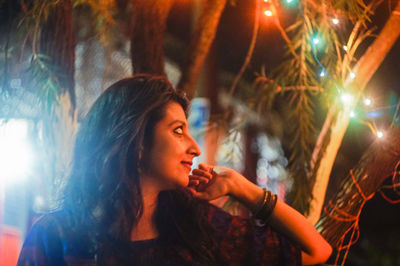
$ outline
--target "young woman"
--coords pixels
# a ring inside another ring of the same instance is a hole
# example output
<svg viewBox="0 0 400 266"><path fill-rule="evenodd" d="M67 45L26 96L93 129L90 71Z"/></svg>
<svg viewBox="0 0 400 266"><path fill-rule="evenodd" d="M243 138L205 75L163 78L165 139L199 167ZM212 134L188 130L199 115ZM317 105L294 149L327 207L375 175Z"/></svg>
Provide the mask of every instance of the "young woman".
<svg viewBox="0 0 400 266"><path fill-rule="evenodd" d="M329 245L303 216L267 191L260 188L232 169L202 165L191 172L193 158L200 155L200 150L194 139L190 136L186 116L188 104L186 98L177 92L166 78L142 74L117 82L105 91L94 104L80 128L77 136L72 170L66 186L61 210L43 216L33 227L28 235L21 252L18 265L287 265L314 264L325 262L332 251ZM230 195L246 205L255 214L252 219L233 217L207 202L223 195ZM256 225L257 219L265 225Z"/></svg>

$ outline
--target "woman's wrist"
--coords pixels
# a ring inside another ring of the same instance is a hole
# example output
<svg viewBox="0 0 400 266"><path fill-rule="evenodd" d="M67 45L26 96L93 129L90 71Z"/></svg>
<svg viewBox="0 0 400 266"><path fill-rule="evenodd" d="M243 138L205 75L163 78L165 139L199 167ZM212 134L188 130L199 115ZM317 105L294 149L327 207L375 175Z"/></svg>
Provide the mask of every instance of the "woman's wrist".
<svg viewBox="0 0 400 266"><path fill-rule="evenodd" d="M239 174L233 181L231 184L231 189L229 194L237 200L243 204L250 210L253 212L257 211L259 205L264 199L264 190L248 180L243 176Z"/></svg>
<svg viewBox="0 0 400 266"><path fill-rule="evenodd" d="M264 187L264 196L262 202L259 203L255 211L253 211L253 217L257 219L262 221L263 223L267 223L271 217L272 213L275 208L277 201L277 195L273 194L272 192L267 190Z"/></svg>

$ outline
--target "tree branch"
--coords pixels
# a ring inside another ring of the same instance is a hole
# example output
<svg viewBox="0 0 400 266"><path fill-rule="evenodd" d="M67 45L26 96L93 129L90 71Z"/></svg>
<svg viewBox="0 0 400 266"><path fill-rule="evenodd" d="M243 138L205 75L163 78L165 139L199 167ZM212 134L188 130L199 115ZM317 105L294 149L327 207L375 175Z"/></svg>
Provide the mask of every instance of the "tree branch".
<svg viewBox="0 0 400 266"><path fill-rule="evenodd" d="M338 249L346 245L342 241L350 232L352 226L354 230L358 230L358 218L366 201L372 198L377 191L381 188L382 184L386 179L394 174L399 169L395 169L399 162L400 158L400 128L390 130L384 139L378 139L368 148L357 165L352 169L347 177L343 180L339 190L332 199L327 207L325 207L323 216L319 222L318 226L321 230L322 234L330 244ZM354 244L355 239L348 244L348 249L353 241Z"/></svg>
<svg viewBox="0 0 400 266"><path fill-rule="evenodd" d="M260 0L256 0L255 14L254 21L253 31L251 41L246 57L242 66L232 83L232 84L229 90L229 96L233 96L236 86L244 72L250 62L254 49L258 33L259 25L259 21L261 9L260 10L261 5Z"/></svg>
<svg viewBox="0 0 400 266"><path fill-rule="evenodd" d="M205 59L209 51L211 44L214 39L221 14L226 4L226 0L206 0L203 7L202 13L196 24L194 35L190 44L186 62L183 68L181 78L178 85L178 89L186 92L189 99L193 98L195 90L195 86L198 80Z"/></svg>
<svg viewBox="0 0 400 266"><path fill-rule="evenodd" d="M153 0L131 0L135 11L133 15L132 22L133 25L131 35L131 56L133 71L135 73L148 73L161 75L165 75L164 68L163 36L166 26L166 20L171 7L174 0L165 0L161 1Z"/></svg>
<svg viewBox="0 0 400 266"><path fill-rule="evenodd" d="M349 107L344 110L338 110L338 104L333 104L329 111L313 152L314 163L315 167L312 171L315 176L315 183L313 189L313 199L311 202L310 213L307 218L313 223L316 223L320 216L330 175L336 156L349 122ZM378 36L358 62L353 71L356 75L355 80L347 79L344 86L348 88L352 88L356 90L358 94L356 99L358 99L373 75L382 62L385 57L392 47L400 34L400 1L391 14L383 29ZM353 104L357 104L355 100Z"/></svg>

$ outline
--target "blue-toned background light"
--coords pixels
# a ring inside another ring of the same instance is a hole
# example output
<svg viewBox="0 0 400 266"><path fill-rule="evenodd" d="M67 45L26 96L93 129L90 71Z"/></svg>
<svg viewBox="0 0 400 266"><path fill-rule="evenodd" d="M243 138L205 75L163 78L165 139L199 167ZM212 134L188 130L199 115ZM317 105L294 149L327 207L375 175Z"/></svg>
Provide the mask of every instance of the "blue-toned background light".
<svg viewBox="0 0 400 266"><path fill-rule="evenodd" d="M11 183L25 179L31 170L33 159L32 151L28 136L28 123L23 120L0 120L0 182Z"/></svg>

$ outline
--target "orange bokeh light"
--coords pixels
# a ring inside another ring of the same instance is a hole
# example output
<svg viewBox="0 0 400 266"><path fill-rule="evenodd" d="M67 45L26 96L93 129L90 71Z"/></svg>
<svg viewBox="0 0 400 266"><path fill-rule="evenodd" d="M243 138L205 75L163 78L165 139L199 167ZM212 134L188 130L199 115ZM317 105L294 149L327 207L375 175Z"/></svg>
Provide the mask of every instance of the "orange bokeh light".
<svg viewBox="0 0 400 266"><path fill-rule="evenodd" d="M269 17L273 15L273 14L271 10L266 10L264 13L265 15Z"/></svg>

